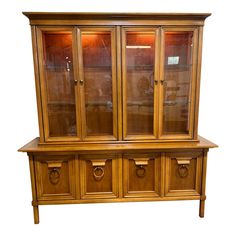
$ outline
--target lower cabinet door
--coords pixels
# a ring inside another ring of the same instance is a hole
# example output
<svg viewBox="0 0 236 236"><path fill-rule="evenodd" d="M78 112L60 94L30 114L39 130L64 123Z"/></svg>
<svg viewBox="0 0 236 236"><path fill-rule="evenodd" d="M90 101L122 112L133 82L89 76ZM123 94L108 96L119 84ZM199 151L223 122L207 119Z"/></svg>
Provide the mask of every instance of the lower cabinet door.
<svg viewBox="0 0 236 236"><path fill-rule="evenodd" d="M48 156L44 155L42 156L35 156L35 170L36 178L37 198L40 200L58 200L71 199L75 199L75 156Z"/></svg>
<svg viewBox="0 0 236 236"><path fill-rule="evenodd" d="M119 184L118 176L118 156L114 155L102 154L96 155L80 155L80 167L81 197L82 199L105 198L114 198L118 197L118 182Z"/></svg>
<svg viewBox="0 0 236 236"><path fill-rule="evenodd" d="M123 169L124 197L152 197L159 196L160 191L161 169L161 159L159 154L145 154L142 153L138 154L125 154L123 158Z"/></svg>
<svg viewBox="0 0 236 236"><path fill-rule="evenodd" d="M200 195L201 189L201 185L202 163L202 152L191 151L193 152L180 152L166 153L165 176L165 196L183 196L196 195Z"/></svg>

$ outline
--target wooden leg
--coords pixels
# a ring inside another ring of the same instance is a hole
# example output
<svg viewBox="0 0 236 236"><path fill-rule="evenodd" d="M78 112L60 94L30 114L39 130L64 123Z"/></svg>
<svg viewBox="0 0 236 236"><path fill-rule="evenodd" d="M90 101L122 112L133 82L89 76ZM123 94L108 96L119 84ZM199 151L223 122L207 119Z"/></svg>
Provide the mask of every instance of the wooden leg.
<svg viewBox="0 0 236 236"><path fill-rule="evenodd" d="M32 195L33 200L32 202L34 218L34 222L35 224L39 224L39 211L37 203L37 199L36 186L35 171L34 166L34 160L33 156L28 154L29 156L30 172L31 179Z"/></svg>
<svg viewBox="0 0 236 236"><path fill-rule="evenodd" d="M37 224L39 224L39 210L38 206L33 206L34 219L34 223Z"/></svg>
<svg viewBox="0 0 236 236"><path fill-rule="evenodd" d="M205 204L205 200L200 200L199 211L199 217L204 218L204 214Z"/></svg>
<svg viewBox="0 0 236 236"><path fill-rule="evenodd" d="M202 162L202 175L201 192L201 197L199 209L199 215L202 219L204 217L205 203L206 197L205 193L206 183L206 177L207 161L207 155L208 149L205 149L204 152L204 156Z"/></svg>

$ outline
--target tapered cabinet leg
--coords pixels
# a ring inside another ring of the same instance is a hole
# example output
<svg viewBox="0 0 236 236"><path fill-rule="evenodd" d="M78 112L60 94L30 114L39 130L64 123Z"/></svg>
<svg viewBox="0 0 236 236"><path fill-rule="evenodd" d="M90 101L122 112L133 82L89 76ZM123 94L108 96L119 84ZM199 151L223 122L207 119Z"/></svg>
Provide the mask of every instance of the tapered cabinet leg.
<svg viewBox="0 0 236 236"><path fill-rule="evenodd" d="M200 200L199 211L199 217L204 218L205 203L205 200Z"/></svg>
<svg viewBox="0 0 236 236"><path fill-rule="evenodd" d="M39 224L39 210L38 206L33 206L34 221L35 224Z"/></svg>

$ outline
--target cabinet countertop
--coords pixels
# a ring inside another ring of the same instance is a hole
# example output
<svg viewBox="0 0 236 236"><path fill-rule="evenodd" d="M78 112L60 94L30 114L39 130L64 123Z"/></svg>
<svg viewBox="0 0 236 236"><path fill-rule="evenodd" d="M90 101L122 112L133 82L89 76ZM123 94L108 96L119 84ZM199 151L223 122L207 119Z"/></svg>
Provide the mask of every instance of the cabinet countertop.
<svg viewBox="0 0 236 236"><path fill-rule="evenodd" d="M34 139L19 149L18 151L23 152L69 152L92 151L114 151L121 152L119 151L146 150L153 150L176 149L187 149L214 148L218 146L210 141L198 135L199 142L184 141L176 142L141 142L143 143L137 142L131 142L119 141L107 143L88 143L82 142L84 143L66 144L39 144L39 139L38 137Z"/></svg>

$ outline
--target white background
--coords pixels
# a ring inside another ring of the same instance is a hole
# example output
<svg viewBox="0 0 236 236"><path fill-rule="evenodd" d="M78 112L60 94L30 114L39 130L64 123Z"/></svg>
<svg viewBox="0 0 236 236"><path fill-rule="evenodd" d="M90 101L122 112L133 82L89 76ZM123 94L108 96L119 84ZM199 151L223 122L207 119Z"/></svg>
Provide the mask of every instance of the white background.
<svg viewBox="0 0 236 236"><path fill-rule="evenodd" d="M0 12L1 23L0 36L0 161L0 235L102 235L206 235L210 234L229 235L236 235L235 222L235 213L236 209L235 198L236 178L235 174L236 162L235 150L236 120L235 114L236 104L236 36L235 29L236 17L234 1L224 0L176 0L146 0L142 1L114 0L64 0L59 1L39 0L8 0L1 1ZM27 18L20 13L23 11L72 11L121 12L211 12L212 16L207 19L205 23L202 71L199 123L199 134L218 144L220 148L209 151L207 183L207 197L205 215L204 219L198 218L198 201L159 202L103 204L92 204L49 206L40 206L40 225L34 225L31 203L31 190L27 154L17 153L17 149L38 135L38 128L30 29Z"/></svg>

